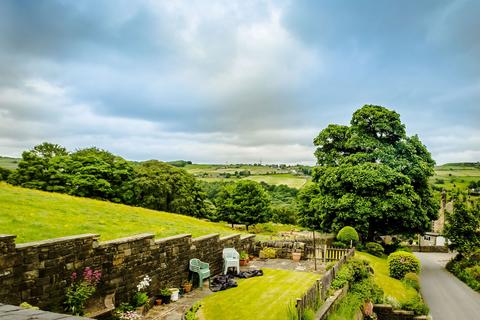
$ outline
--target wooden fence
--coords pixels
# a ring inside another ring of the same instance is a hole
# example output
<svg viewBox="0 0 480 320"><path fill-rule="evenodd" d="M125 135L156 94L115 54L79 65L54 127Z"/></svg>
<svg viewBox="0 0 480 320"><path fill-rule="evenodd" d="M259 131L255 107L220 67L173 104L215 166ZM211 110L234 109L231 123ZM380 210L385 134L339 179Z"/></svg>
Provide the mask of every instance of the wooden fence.
<svg viewBox="0 0 480 320"><path fill-rule="evenodd" d="M310 246L305 248L305 257L311 259L316 259L325 262L337 261L341 259L345 255L349 252L350 249L327 247L327 244L319 247L314 248Z"/></svg>
<svg viewBox="0 0 480 320"><path fill-rule="evenodd" d="M354 255L355 249L353 248L348 249L328 248L324 248L322 258L325 257L325 261L334 261L333 257L339 257L337 263L329 270L323 274L322 278L317 280L307 291L302 297L296 300L296 308L299 319L302 319L305 310L310 308L316 310L320 303L326 299L328 289L329 289L333 280L343 264L351 257ZM331 260L326 260L329 256ZM320 259L318 255L316 259Z"/></svg>

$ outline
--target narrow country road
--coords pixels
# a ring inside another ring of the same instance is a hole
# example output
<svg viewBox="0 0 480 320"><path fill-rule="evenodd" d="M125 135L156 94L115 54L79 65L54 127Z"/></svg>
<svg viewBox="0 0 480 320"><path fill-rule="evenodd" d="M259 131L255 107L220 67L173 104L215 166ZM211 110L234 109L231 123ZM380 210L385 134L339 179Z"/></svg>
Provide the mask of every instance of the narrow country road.
<svg viewBox="0 0 480 320"><path fill-rule="evenodd" d="M480 319L480 294L470 288L446 270L444 266L453 256L453 254L448 253L414 253L420 259L422 266L420 282L421 282L421 291L423 296L430 308L430 312L434 320L465 320Z"/></svg>

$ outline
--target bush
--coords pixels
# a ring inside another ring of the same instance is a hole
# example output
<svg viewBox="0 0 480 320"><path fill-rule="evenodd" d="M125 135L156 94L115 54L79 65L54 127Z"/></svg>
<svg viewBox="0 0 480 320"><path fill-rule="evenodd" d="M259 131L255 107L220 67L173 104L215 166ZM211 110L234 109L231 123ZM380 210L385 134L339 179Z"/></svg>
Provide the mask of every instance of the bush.
<svg viewBox="0 0 480 320"><path fill-rule="evenodd" d="M338 233L336 237L336 239L348 245L352 242L354 244L359 241L359 237L357 232L353 227L349 226L344 226Z"/></svg>
<svg viewBox="0 0 480 320"><path fill-rule="evenodd" d="M384 252L384 250L383 246L378 243L372 242L368 242L366 245L366 251L371 254L375 256L379 257L383 256Z"/></svg>
<svg viewBox="0 0 480 320"><path fill-rule="evenodd" d="M332 262L328 262L325 269L327 270L325 271L327 271L333 268L335 265L337 261L330 261Z"/></svg>
<svg viewBox="0 0 480 320"><path fill-rule="evenodd" d="M184 320L197 320L200 318L197 316L197 312L201 305L199 302L196 302L185 314Z"/></svg>
<svg viewBox="0 0 480 320"><path fill-rule="evenodd" d="M368 261L364 260L357 259L353 259L348 262L347 266L351 269L352 273L352 280L353 282L357 282L362 280L368 278L371 269L369 264Z"/></svg>
<svg viewBox="0 0 480 320"><path fill-rule="evenodd" d="M415 315L428 315L429 311L429 310L428 306L424 303L421 297L418 295L408 301L403 303L401 306L402 310L413 311Z"/></svg>
<svg viewBox="0 0 480 320"><path fill-rule="evenodd" d="M144 292L136 292L134 296L132 298L131 304L135 307L140 307L144 305L148 302L149 299L146 293Z"/></svg>
<svg viewBox="0 0 480 320"><path fill-rule="evenodd" d="M276 249L268 247L266 247L260 251L260 258L272 259L276 257Z"/></svg>
<svg viewBox="0 0 480 320"><path fill-rule="evenodd" d="M347 248L350 246L340 241L333 241L332 244L333 247L336 248Z"/></svg>
<svg viewBox="0 0 480 320"><path fill-rule="evenodd" d="M371 277L367 277L358 282L354 283L351 288L351 292L361 297L364 301L369 300L374 303L382 303L384 294L383 290L377 285Z"/></svg>
<svg viewBox="0 0 480 320"><path fill-rule="evenodd" d="M418 259L411 253L402 251L397 251L389 255L387 260L389 269L389 273L391 277L398 279L402 279L405 275L410 272L419 273L420 269L420 263Z"/></svg>
<svg viewBox="0 0 480 320"><path fill-rule="evenodd" d="M420 287L419 278L417 274L412 272L408 272L410 273L406 273L404 277L404 282L409 286L413 288L418 291L420 290Z"/></svg>
<svg viewBox="0 0 480 320"><path fill-rule="evenodd" d="M351 268L346 263L340 270L336 275L335 279L332 282L331 287L335 290L341 289L342 288L353 280L353 272Z"/></svg>

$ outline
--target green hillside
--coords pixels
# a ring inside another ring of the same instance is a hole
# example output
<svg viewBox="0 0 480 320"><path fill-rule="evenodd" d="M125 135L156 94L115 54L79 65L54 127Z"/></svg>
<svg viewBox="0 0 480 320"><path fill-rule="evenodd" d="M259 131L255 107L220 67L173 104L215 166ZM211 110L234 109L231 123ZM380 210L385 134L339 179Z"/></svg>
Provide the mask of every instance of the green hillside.
<svg viewBox="0 0 480 320"><path fill-rule="evenodd" d="M15 158L7 157L0 156L0 167L1 167L12 170L17 168L18 162L20 159Z"/></svg>
<svg viewBox="0 0 480 320"><path fill-rule="evenodd" d="M17 243L19 243L85 233L99 233L102 240L113 239L151 231L158 237L164 237L184 233L188 233L195 237L207 234L218 233L225 235L237 232L222 224L209 222L182 215L157 211L83 198L16 187L0 182L0 234L17 234Z"/></svg>
<svg viewBox="0 0 480 320"><path fill-rule="evenodd" d="M466 190L470 182L476 182L480 181L480 163L478 162L476 163L453 163L435 167L435 175L429 181L434 185L436 189L444 189L448 191L456 190L457 189L462 190Z"/></svg>

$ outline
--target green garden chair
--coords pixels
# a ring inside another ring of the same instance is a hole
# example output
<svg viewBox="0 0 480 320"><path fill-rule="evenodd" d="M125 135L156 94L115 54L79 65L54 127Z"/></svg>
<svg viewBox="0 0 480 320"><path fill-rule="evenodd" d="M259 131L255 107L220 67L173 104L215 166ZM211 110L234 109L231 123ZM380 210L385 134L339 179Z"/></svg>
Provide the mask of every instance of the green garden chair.
<svg viewBox="0 0 480 320"><path fill-rule="evenodd" d="M203 281L208 278L209 282L209 287L210 285L210 278L211 274L210 273L209 264L201 261L199 259L195 258L191 259L189 265L189 269L192 273L197 273L199 278L199 286L202 290L203 288ZM193 282L193 274L192 275L192 284Z"/></svg>

